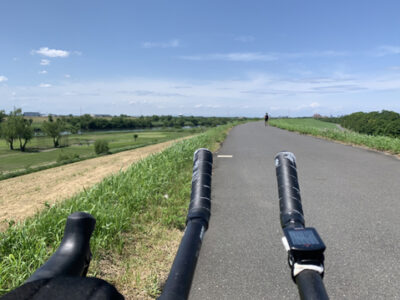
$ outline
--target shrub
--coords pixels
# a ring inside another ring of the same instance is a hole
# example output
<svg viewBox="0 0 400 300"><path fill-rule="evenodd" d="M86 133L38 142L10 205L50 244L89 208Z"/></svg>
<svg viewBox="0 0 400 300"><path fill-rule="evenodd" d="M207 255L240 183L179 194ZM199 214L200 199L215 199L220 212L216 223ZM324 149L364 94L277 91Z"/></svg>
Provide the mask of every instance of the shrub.
<svg viewBox="0 0 400 300"><path fill-rule="evenodd" d="M58 162L73 160L80 158L78 157L80 156L76 153L66 153L62 151L58 154L57 161Z"/></svg>
<svg viewBox="0 0 400 300"><path fill-rule="evenodd" d="M96 140L94 145L95 153L98 154L107 154L109 152L109 148L108 143L106 140Z"/></svg>

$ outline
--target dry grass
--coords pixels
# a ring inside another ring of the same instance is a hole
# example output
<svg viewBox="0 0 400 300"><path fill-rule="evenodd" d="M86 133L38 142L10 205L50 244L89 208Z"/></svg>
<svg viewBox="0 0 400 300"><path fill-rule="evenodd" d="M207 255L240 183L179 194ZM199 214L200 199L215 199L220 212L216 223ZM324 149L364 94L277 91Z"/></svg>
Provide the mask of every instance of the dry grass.
<svg viewBox="0 0 400 300"><path fill-rule="evenodd" d="M9 221L20 221L34 214L42 209L47 205L63 200L90 187L99 182L105 177L109 175L125 169L133 163L152 154L159 152L170 146L175 140L119 153L100 157L70 164L5 180L0 181L0 230L6 229Z"/></svg>
<svg viewBox="0 0 400 300"><path fill-rule="evenodd" d="M95 275L110 282L116 286L120 293L124 295L125 299L153 299L157 297L168 276L170 268L178 248L183 232L177 229L168 229L157 224L149 224L145 231L129 237L124 247L123 253L118 256L106 256L93 268L101 271Z"/></svg>

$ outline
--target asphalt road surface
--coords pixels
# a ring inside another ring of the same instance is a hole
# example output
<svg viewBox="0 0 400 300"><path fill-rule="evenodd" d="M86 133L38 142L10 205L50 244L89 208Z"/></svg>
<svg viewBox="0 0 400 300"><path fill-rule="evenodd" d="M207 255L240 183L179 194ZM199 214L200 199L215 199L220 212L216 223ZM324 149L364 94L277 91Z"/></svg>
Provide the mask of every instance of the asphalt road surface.
<svg viewBox="0 0 400 300"><path fill-rule="evenodd" d="M285 150L296 154L299 179L306 225L317 228L326 245L325 272L324 282L331 299L400 299L400 160L392 156L286 131L271 127L264 127L263 122L255 122L234 127L219 152L215 154L212 188L212 214L209 228L205 235L189 299L299 299L297 287L292 281L287 263L287 256L281 243L282 231L280 225L277 187L274 164L275 153ZM232 157L218 157L218 155L232 155Z"/></svg>

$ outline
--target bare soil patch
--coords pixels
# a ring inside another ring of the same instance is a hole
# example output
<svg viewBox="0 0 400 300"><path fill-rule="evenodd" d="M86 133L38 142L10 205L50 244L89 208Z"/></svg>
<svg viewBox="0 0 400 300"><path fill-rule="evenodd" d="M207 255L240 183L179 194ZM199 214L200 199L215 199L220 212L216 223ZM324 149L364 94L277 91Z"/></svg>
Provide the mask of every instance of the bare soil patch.
<svg viewBox="0 0 400 300"><path fill-rule="evenodd" d="M57 148L49 148L51 149L47 149L39 150L39 152L51 152L57 150Z"/></svg>
<svg viewBox="0 0 400 300"><path fill-rule="evenodd" d="M90 187L99 182L105 177L114 173L124 170L132 164L150 155L162 151L178 140L174 140L154 145L87 160L70 164L0 181L0 231L4 230L8 225L8 221L13 220L17 222L33 215L45 207L45 203L52 204L65 199Z"/></svg>

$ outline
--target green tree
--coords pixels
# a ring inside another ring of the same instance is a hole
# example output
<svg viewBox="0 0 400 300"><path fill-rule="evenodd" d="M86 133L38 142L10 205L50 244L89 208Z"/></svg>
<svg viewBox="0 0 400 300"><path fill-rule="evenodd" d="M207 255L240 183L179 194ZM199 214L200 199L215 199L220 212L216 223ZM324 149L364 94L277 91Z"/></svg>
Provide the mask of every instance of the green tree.
<svg viewBox="0 0 400 300"><path fill-rule="evenodd" d="M6 120L7 121L2 122L1 125L1 137L5 139L10 148L10 150L14 150L14 141L17 137L16 125L16 121L14 112L10 112L10 114Z"/></svg>
<svg viewBox="0 0 400 300"><path fill-rule="evenodd" d="M390 121L392 122L388 123L385 129L385 135L387 135L393 137L400 137L400 119L396 119L398 120Z"/></svg>
<svg viewBox="0 0 400 300"><path fill-rule="evenodd" d="M22 117L18 119L16 126L17 124L17 135L20 145L20 150L24 152L26 150L26 146L28 142L32 139L33 135L33 130L31 126L32 124L32 119L28 120Z"/></svg>
<svg viewBox="0 0 400 300"><path fill-rule="evenodd" d="M5 111L4 110L0 110L0 123L2 123L6 116Z"/></svg>
<svg viewBox="0 0 400 300"><path fill-rule="evenodd" d="M33 130L31 126L33 120L27 120L23 117L21 109L16 109L10 113L8 117L7 117L6 121L2 122L1 126L1 130L2 136L6 141L9 144L10 150L14 150L14 142L17 138L20 143L20 150L25 151L27 143L32 139L33 135Z"/></svg>
<svg viewBox="0 0 400 300"><path fill-rule="evenodd" d="M48 120L43 122L42 129L45 133L53 139L53 144L56 149L59 145L59 141L61 137L61 133L65 130L65 124L61 119L57 118L56 122L51 115L49 115Z"/></svg>

